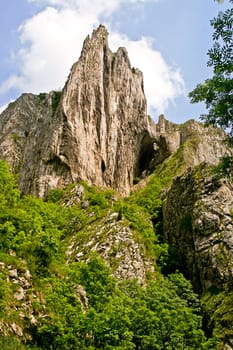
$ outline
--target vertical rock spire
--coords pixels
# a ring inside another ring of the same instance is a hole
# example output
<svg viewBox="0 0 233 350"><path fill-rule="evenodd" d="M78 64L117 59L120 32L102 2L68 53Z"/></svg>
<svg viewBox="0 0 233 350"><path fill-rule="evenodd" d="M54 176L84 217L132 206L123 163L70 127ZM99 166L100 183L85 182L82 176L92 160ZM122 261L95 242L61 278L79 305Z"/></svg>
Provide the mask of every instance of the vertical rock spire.
<svg viewBox="0 0 233 350"><path fill-rule="evenodd" d="M134 177L140 176L157 164L161 163L189 139L195 135L195 143L192 141L194 152L187 155L190 164L194 165L204 161L214 164L227 152L226 145L222 143L225 134L212 128L205 129L196 122L186 123L181 129L178 125L168 122L162 115L156 127L147 115L146 99L144 94L142 73L137 69L131 67L126 48L119 48L115 54L108 48L108 33L105 27L101 25L93 33L91 37L86 37L79 60L72 67L63 91L37 95L29 94L24 94L1 115L0 122L0 157L7 160L14 171L18 172L18 182L22 192L44 197L50 188L63 187L72 182L84 180L93 185L114 188L122 194L128 194L133 183Z"/></svg>
<svg viewBox="0 0 233 350"><path fill-rule="evenodd" d="M131 68L126 49L120 47L115 54L108 47L108 34L106 28L101 25L94 31L91 37L86 38L79 61L73 66L64 90L62 102L62 107L66 122L72 134L65 146L65 152L69 161L73 178L86 180L95 185L113 187L123 193L128 193L133 182L134 172L137 160L138 142L141 134L148 129L149 122L146 110L146 100L143 89L143 77L140 71Z"/></svg>

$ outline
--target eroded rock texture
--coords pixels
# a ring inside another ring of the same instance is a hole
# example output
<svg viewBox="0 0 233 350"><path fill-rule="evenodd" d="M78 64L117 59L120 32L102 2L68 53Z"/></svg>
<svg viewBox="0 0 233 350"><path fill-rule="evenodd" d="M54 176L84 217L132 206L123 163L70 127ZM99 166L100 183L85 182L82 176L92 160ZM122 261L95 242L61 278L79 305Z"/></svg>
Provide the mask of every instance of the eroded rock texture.
<svg viewBox="0 0 233 350"><path fill-rule="evenodd" d="M66 129L69 136L64 144L63 151L70 165L72 177L76 179L80 178L86 180L95 185L112 187L123 193L128 193L132 184L141 143L144 137L151 134L151 122L147 115L146 106L146 101L143 89L143 81L142 74L139 70L131 68L127 53L124 48L119 48L116 53L112 53L108 47L107 30L101 25L97 31L93 32L92 38L86 37L80 59L72 68L70 76L64 90L62 105L67 124Z"/></svg>
<svg viewBox="0 0 233 350"><path fill-rule="evenodd" d="M146 278L146 274L154 272L153 259L147 258L143 252L143 245L137 242L132 231L123 220L118 219L119 214L109 212L105 217L94 224L85 229L87 240L78 237L73 239L71 244L67 253L68 258L68 262L75 261L85 261L91 252L97 252L107 263L111 267L114 276L121 280L125 280L136 279L141 284L145 283Z"/></svg>
<svg viewBox="0 0 233 350"><path fill-rule="evenodd" d="M62 126L62 117L60 113L56 117L56 110L60 111L58 106L61 93L55 92L48 93L50 94L43 93L37 96L32 94L24 94L15 102L11 104L2 114L0 120L0 157L8 162L14 172L18 173L18 180L21 191L43 197L49 188L60 187L72 182L69 166L57 154L57 149L60 145L59 139L60 129Z"/></svg>
<svg viewBox="0 0 233 350"><path fill-rule="evenodd" d="M188 166L192 166L204 161L214 164L227 152L227 148L222 141L227 136L221 131L214 128L205 128L200 124L192 120L182 125L171 123L161 115L156 125L147 114L146 99L144 94L142 73L137 69L131 68L126 49L120 47L115 54L108 48L108 34L105 26L101 26L85 39L80 59L73 65L67 83L61 92L42 93L38 95L24 94L3 112L0 119L0 158L7 160L14 172L18 172L18 179L20 190L24 193L28 193L45 198L50 188L63 187L70 183L83 180L92 185L114 188L121 194L125 195L129 194L134 178L146 176L159 164L179 149L184 144L190 143L184 162Z"/></svg>
<svg viewBox="0 0 233 350"><path fill-rule="evenodd" d="M164 233L167 239L177 250L182 260L182 265L185 273L192 281L197 290L202 291L206 290L210 287L214 287L221 290L225 284L231 288L233 284L233 224L232 219L233 197L233 186L225 179L220 179L215 175L211 175L206 164L202 164L192 170L191 169L181 176L175 179L168 193L163 207L164 227Z"/></svg>
<svg viewBox="0 0 233 350"><path fill-rule="evenodd" d="M119 48L116 53L112 53L108 47L108 34L104 26L100 26L91 37L86 38L79 61L73 65L69 78L62 93L41 94L38 96L25 94L1 116L0 128L3 138L0 151L2 158L7 159L14 169L18 169L20 189L24 192L44 196L49 188L60 187L77 180L85 180L93 185L113 187L123 194L129 193L134 177L137 172L138 162L142 142L146 136L151 141L152 129L152 123L146 112L146 100L143 89L143 80L142 73L137 69L131 68L127 53L124 48Z"/></svg>
<svg viewBox="0 0 233 350"><path fill-rule="evenodd" d="M212 126L206 127L202 124L194 120L189 120L183 124L175 124L165 119L165 118L162 114L159 118L158 122L155 126L156 129L154 141L155 147L155 151L153 155L153 161L155 165L163 162L167 158L178 150L180 150L183 154L183 162L186 167L192 167L204 162L209 164L216 165L223 156L232 154L232 151L226 141L226 135L223 130Z"/></svg>

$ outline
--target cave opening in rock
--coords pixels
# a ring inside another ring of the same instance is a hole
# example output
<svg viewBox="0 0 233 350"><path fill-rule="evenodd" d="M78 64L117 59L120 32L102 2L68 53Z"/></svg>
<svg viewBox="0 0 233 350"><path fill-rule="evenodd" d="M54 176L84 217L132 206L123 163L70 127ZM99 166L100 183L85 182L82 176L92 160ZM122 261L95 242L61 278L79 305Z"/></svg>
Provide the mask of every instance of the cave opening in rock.
<svg viewBox="0 0 233 350"><path fill-rule="evenodd" d="M106 166L104 160L102 160L101 163L101 169L102 173L104 173L106 169Z"/></svg>
<svg viewBox="0 0 233 350"><path fill-rule="evenodd" d="M138 155L137 163L135 171L135 177L142 177L146 174L150 173L153 169L152 161L155 155L156 150L156 146L155 141L146 131L142 136L141 138Z"/></svg>

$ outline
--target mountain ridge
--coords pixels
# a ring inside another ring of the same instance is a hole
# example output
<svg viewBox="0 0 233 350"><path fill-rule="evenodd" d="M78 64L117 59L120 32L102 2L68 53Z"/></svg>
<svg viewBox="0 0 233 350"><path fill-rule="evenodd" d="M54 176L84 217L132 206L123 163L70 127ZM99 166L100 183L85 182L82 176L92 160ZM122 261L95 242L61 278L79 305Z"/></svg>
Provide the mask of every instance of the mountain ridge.
<svg viewBox="0 0 233 350"><path fill-rule="evenodd" d="M13 343L44 349L125 349L181 349L178 333L188 350L217 349L215 337L221 350L233 350L233 339L231 329L232 289L232 203L233 189L230 179L225 176L222 158L232 156L232 150L227 142L227 135L220 129L191 120L181 125L170 122L162 114L156 124L147 114L142 72L131 67L126 49L120 47L115 54L108 48L107 29L102 25L85 39L80 59L72 66L70 74L63 90L37 94L23 94L0 115L0 202L2 210L0 214L0 265L3 290L0 290L3 310L0 326L3 342L13 334ZM172 317L177 311L182 327L177 329ZM3 160L7 161L19 184L19 192L12 176ZM181 272L191 281L200 299L195 295ZM137 308L146 313L152 324L137 313ZM120 315L124 329L119 328L119 323L114 315ZM156 313L150 302L154 297L156 301ZM203 324L207 339L201 327L201 312L202 308ZM155 339L153 331L146 333L150 329L158 330ZM187 315L187 325L181 315ZM157 326L161 323L164 333ZM108 330L109 321L113 329ZM106 313L108 322L104 323Z"/></svg>
<svg viewBox="0 0 233 350"><path fill-rule="evenodd" d="M13 171L17 171L19 186L23 193L29 193L42 197L46 197L50 188L63 187L73 182L84 180L93 185L106 187L115 189L123 195L129 194L135 179L142 177L178 149L193 133L200 134L203 142L196 142L197 147L194 164L204 161L214 164L223 156L230 153L229 147L221 142L227 136L219 130L210 128L204 129L195 121L183 125L172 124L161 115L156 125L147 114L142 73L137 69L131 68L126 48L119 48L116 53L112 53L108 46L108 34L106 28L100 24L98 29L93 31L92 36L85 39L82 51L79 60L72 66L70 74L63 90L59 92L42 93L38 95L24 94L3 112L0 119L0 130L1 134L0 155L2 159L6 159L11 166Z"/></svg>

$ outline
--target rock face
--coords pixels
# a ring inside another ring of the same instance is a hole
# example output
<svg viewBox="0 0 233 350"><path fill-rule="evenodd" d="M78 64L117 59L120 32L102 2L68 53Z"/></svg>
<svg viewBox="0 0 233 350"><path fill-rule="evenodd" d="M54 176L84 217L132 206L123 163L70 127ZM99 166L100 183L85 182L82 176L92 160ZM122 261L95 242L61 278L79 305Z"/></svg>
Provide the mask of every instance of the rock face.
<svg viewBox="0 0 233 350"><path fill-rule="evenodd" d="M60 121L55 118L55 113L61 93L55 92L48 94L41 94L37 96L32 94L24 94L15 102L10 104L8 108L2 114L0 120L0 158L7 160L14 172L18 173L18 178L19 186L22 192L43 196L49 188L63 186L71 182L72 180L68 170L68 166L55 156L50 145L55 136L54 131L61 126Z"/></svg>
<svg viewBox="0 0 233 350"><path fill-rule="evenodd" d="M31 94L23 94L19 99L14 102L9 104L8 108L1 114L0 123L0 151L1 159L6 159L13 171L19 170L24 164L24 155L26 152L33 135L33 141L30 147L32 151L33 146L36 142L36 131L41 129L40 124L46 119L51 118L51 109L53 92L50 95L44 94L38 96Z"/></svg>
<svg viewBox="0 0 233 350"><path fill-rule="evenodd" d="M112 53L108 47L108 34L104 26L100 26L91 37L86 38L79 61L73 65L70 75L63 91L58 98L57 93L35 95L24 95L1 116L0 129L3 136L0 152L2 158L7 159L14 169L19 170L19 181L20 187L23 192L44 196L49 188L58 187L77 180L85 180L94 185L113 187L123 194L128 193L137 169L141 146L146 136L149 140L152 134L152 123L146 112L146 99L144 94L142 73L137 69L131 68L127 53L124 48L119 48L116 53Z"/></svg>
<svg viewBox="0 0 233 350"><path fill-rule="evenodd" d="M106 186L115 188L122 193L128 193L132 184L141 144L144 137L151 134L150 120L147 116L146 109L146 101L143 89L143 81L142 74L139 70L131 68L126 50L120 47L114 55L108 48L107 33L105 27L101 26L93 33L92 38L86 37L80 59L72 68L70 76L64 90L62 101L62 108L67 121L67 131L69 135L64 146L63 151L71 168L72 177L76 179L80 178L99 186ZM71 147L75 152L70 152Z"/></svg>
<svg viewBox="0 0 233 350"><path fill-rule="evenodd" d="M147 258L143 252L143 246L136 242L133 233L124 221L118 219L119 214L114 212L109 212L106 216L93 225L89 225L85 230L86 236L88 240L78 238L74 238L67 253L68 259L68 263L71 261L86 261L91 251L92 252L97 252L107 263L111 267L114 276L121 280L128 280L136 278L138 282L142 284L145 283L147 272L154 272L153 260Z"/></svg>
<svg viewBox="0 0 233 350"><path fill-rule="evenodd" d="M183 161L186 167L192 167L204 162L215 166L224 155L230 155L232 151L224 140L226 139L226 135L223 130L211 126L205 127L200 123L194 120L190 120L181 125L175 124L170 122L162 115L161 115L156 126L156 131L154 140L155 148L152 164L156 165L163 162L167 158L178 150L182 148L183 156Z"/></svg>
<svg viewBox="0 0 233 350"><path fill-rule="evenodd" d="M129 193L135 177L142 177L152 171L155 166L177 151L179 147L192 138L192 150L188 152L186 161L192 166L204 161L215 163L227 152L227 147L221 142L225 137L224 133L214 128L205 128L195 121L191 121L181 126L168 121L161 115L158 124L154 124L147 114L142 73L137 69L131 68L126 49L120 47L115 54L108 47L108 33L104 26L100 26L92 35L85 40L79 61L73 65L67 82L62 92L42 93L38 95L24 94L3 112L0 119L0 158L7 160L13 170L18 173L18 179L20 190L24 193L30 193L37 196L45 197L50 188L63 187L70 183L83 180L92 185L114 188L120 193L124 195Z"/></svg>
<svg viewBox="0 0 233 350"><path fill-rule="evenodd" d="M168 193L163 207L164 229L164 233L167 239L177 250L182 259L183 266L186 274L192 281L197 290L204 291L210 287L214 287L221 290L225 284L231 289L233 284L233 227L232 218L233 196L233 186L225 179L219 180L216 175L211 175L207 165L203 164L195 168L191 169L181 176L175 179Z"/></svg>

